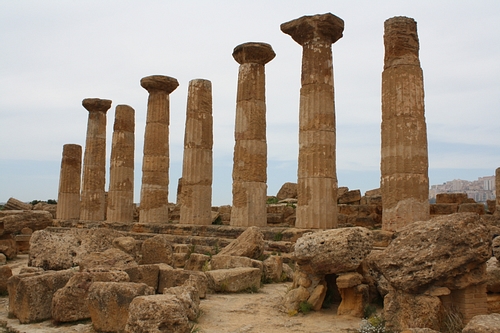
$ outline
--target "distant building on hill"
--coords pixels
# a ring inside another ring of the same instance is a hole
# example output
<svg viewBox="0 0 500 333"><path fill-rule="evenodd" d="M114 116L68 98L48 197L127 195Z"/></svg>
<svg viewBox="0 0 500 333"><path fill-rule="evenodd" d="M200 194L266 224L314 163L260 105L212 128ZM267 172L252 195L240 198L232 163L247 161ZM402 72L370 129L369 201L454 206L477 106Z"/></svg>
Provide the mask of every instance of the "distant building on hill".
<svg viewBox="0 0 500 333"><path fill-rule="evenodd" d="M457 179L438 185L431 185L429 192L429 199L432 200L436 198L436 194L443 193L452 193L456 192L461 193L467 193L468 197L473 199L477 202L485 202L488 200L493 200L496 198L495 193L496 188L495 183L495 176L488 176L484 177L480 177L474 181L470 181Z"/></svg>

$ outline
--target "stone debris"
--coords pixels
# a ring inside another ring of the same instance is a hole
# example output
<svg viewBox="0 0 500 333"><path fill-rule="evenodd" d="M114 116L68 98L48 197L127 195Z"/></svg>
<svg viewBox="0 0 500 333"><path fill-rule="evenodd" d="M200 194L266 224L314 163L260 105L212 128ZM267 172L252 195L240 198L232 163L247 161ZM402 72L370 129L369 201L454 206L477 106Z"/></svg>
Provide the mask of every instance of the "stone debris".
<svg viewBox="0 0 500 333"><path fill-rule="evenodd" d="M207 271L205 273L208 279L209 288L217 292L241 292L247 290L257 290L260 288L261 278L261 271L257 268L241 267L239 268L223 269Z"/></svg>
<svg viewBox="0 0 500 333"><path fill-rule="evenodd" d="M493 333L500 332L500 313L493 313L486 315L480 315L473 317L470 321L464 328L461 333Z"/></svg>
<svg viewBox="0 0 500 333"><path fill-rule="evenodd" d="M264 248L264 237L262 233L258 227L249 227L236 239L229 244L220 251L217 255L225 255L240 256L247 257L253 259L257 259L263 254Z"/></svg>

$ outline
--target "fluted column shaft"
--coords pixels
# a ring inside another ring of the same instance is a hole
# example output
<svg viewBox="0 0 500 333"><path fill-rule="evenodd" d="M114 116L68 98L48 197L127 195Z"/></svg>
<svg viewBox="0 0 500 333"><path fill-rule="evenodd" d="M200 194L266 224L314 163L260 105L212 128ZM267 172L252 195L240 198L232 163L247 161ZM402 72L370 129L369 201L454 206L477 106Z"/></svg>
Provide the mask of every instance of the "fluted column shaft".
<svg viewBox="0 0 500 333"><path fill-rule="evenodd" d="M418 55L419 45L416 23L413 19L404 17L394 17L386 21L384 25L385 29L384 38L385 49L384 70L382 76L381 175L381 185L383 209L382 227L384 230L395 231L414 221L429 220L429 205L428 201L429 191L427 137L424 110L424 98L423 75Z"/></svg>
<svg viewBox="0 0 500 333"><path fill-rule="evenodd" d="M135 113L134 109L127 105L118 105L116 108L110 162L110 178L107 207L107 221L129 223L133 222L134 206L133 202L134 186L134 172L135 124Z"/></svg>
<svg viewBox="0 0 500 333"><path fill-rule="evenodd" d="M141 80L141 86L149 92L144 143L144 152L142 170L142 181L140 205L140 222L156 223L162 222L168 223L168 196L169 174L169 94L176 89L178 85L177 79L165 76L155 75L146 77Z"/></svg>
<svg viewBox="0 0 500 333"><path fill-rule="evenodd" d="M231 226L267 226L267 219L266 201L267 195L267 157L266 124L265 79L265 65L276 56L271 46L265 43L245 43L236 47L233 52L233 57L239 64L235 128L235 142L233 162L233 176L231 222Z"/></svg>
<svg viewBox="0 0 500 333"><path fill-rule="evenodd" d="M331 14L307 16L282 24L281 29L284 33L288 34L303 47L299 118L299 147L298 170L298 199L295 226L299 228L309 228L328 229L337 227L337 193L336 158L336 138L334 96L333 65L331 45L341 38L344 26L343 20Z"/></svg>
<svg viewBox="0 0 500 333"><path fill-rule="evenodd" d="M188 92L184 146L180 208L180 224L186 224L207 225L211 224L212 175L213 120L212 119L212 89L210 80L196 79L190 81Z"/></svg>
<svg viewBox="0 0 500 333"><path fill-rule="evenodd" d="M57 219L67 220L68 219L79 219L80 215L80 192L81 178L82 156L82 146L75 144L65 144L63 148L60 175L56 215Z"/></svg>
<svg viewBox="0 0 500 333"><path fill-rule="evenodd" d="M83 99L82 105L89 111L89 113L86 142L84 158L83 175L81 201L80 220L95 221L103 221L105 218L105 183L106 139L106 113L111 105L111 101L109 100L95 98Z"/></svg>

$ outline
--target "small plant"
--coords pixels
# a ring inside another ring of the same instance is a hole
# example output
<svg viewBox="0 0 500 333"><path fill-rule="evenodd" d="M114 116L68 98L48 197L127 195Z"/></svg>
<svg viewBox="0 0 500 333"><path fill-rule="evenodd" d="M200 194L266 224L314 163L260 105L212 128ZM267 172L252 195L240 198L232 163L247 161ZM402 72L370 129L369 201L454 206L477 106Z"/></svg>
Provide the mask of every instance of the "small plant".
<svg viewBox="0 0 500 333"><path fill-rule="evenodd" d="M370 318L376 314L376 306L371 304L368 304L364 307L363 312L363 318L367 319Z"/></svg>
<svg viewBox="0 0 500 333"><path fill-rule="evenodd" d="M306 314L308 313L312 310L313 306L312 304L306 301L303 301L299 303L299 312L304 313L302 314Z"/></svg>
<svg viewBox="0 0 500 333"><path fill-rule="evenodd" d="M360 333L391 333L391 331L390 330L386 330L385 326L385 322L384 318L379 316L375 314L370 317L366 319L366 318L362 320L360 329L357 331Z"/></svg>
<svg viewBox="0 0 500 333"><path fill-rule="evenodd" d="M213 248L214 254L218 254L220 251L219 243L217 242L214 246Z"/></svg>
<svg viewBox="0 0 500 333"><path fill-rule="evenodd" d="M283 234L281 231L275 234L274 235L273 240L276 241L281 241L283 238Z"/></svg>
<svg viewBox="0 0 500 333"><path fill-rule="evenodd" d="M282 272L282 273L279 280L281 282L286 282L288 279L288 277L286 273L284 272Z"/></svg>
<svg viewBox="0 0 500 333"><path fill-rule="evenodd" d="M444 333L449 333L462 332L464 326L464 321L462 313L454 306L452 306L443 308L440 331Z"/></svg>
<svg viewBox="0 0 500 333"><path fill-rule="evenodd" d="M221 281L220 287L220 291L224 293L228 291L228 285L227 281L223 281L222 283Z"/></svg>
<svg viewBox="0 0 500 333"><path fill-rule="evenodd" d="M210 263L207 259L207 262L206 260L202 267L202 271L205 272L209 271L210 269Z"/></svg>
<svg viewBox="0 0 500 333"><path fill-rule="evenodd" d="M292 203L288 202L287 201L286 206L289 206L295 209L296 207L296 205Z"/></svg>
<svg viewBox="0 0 500 333"><path fill-rule="evenodd" d="M190 333L201 333L201 329L199 327L195 326L194 325L190 331Z"/></svg>
<svg viewBox="0 0 500 333"><path fill-rule="evenodd" d="M266 204L277 204L279 202L278 198L274 197L268 197L266 201Z"/></svg>
<svg viewBox="0 0 500 333"><path fill-rule="evenodd" d="M187 258L189 259L191 255L191 254L195 253L196 247L196 245L195 244L191 244L188 250L188 254Z"/></svg>

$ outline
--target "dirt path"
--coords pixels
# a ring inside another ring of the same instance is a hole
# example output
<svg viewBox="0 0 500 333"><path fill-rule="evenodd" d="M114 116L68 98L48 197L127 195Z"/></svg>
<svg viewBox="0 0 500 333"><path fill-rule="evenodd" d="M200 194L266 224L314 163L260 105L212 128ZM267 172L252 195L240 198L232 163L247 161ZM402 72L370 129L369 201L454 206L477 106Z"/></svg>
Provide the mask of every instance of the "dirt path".
<svg viewBox="0 0 500 333"><path fill-rule="evenodd" d="M200 306L201 314L193 331L200 333L252 333L295 332L320 333L334 332L339 333L356 332L360 325L360 319L348 316L336 316L336 308L292 316L281 311L282 300L291 283L265 284L257 293L227 294L209 294L206 299L201 300ZM55 326L50 320L35 324L21 325L17 319L11 319L7 318L8 310L8 296L0 297L0 332L23 333L94 333L90 320L73 325ZM18 274L19 270L27 264L27 255L20 257L14 261L9 262L14 274Z"/></svg>

